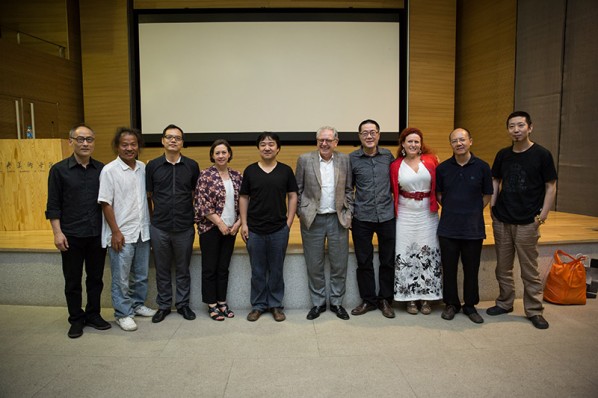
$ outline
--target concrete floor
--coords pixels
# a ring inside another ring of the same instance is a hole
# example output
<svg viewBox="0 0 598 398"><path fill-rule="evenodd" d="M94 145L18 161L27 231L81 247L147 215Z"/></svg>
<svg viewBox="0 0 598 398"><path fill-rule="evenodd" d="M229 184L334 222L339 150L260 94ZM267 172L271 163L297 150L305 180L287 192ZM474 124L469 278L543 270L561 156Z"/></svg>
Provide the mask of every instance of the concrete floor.
<svg viewBox="0 0 598 398"><path fill-rule="evenodd" d="M598 397L598 300L588 300L587 306L557 306L546 304L545 316L550 323L549 330L537 330L523 317L522 302L518 299L514 313L497 317L488 317L483 310L494 303L484 302L478 307L486 322L479 326L460 313L451 322L440 318L441 306L435 306L432 315L409 315L397 304L397 318L389 321L377 311L342 322L329 310L313 321L305 320L307 310L288 310L286 322L276 323L268 313L254 323L246 321L247 310L238 310L236 318L220 322L210 321L203 310L195 321L187 321L174 312L159 324L152 324L150 319L138 319L138 332L124 332L114 324L108 332L86 328L82 338L68 339L67 334L66 308L0 305L0 397L369 397ZM112 309L104 309L103 316L113 322Z"/></svg>

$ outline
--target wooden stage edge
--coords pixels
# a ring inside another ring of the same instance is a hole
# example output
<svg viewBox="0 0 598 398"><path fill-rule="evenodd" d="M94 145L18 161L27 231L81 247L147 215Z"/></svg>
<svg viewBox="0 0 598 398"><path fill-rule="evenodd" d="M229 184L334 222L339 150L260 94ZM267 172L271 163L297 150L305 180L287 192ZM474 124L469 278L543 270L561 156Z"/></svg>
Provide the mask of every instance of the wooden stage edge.
<svg viewBox="0 0 598 398"><path fill-rule="evenodd" d="M561 212L551 212L547 221L541 228L540 245L549 245L587 243L598 243L598 217L593 217ZM52 231L48 230L24 231L0 231L0 252L53 252L57 250L54 245ZM298 219L296 219L292 227L289 242L288 253L302 253L302 246ZM483 245L493 245L494 242L488 209L485 214L487 238ZM236 242L235 252L245 252L245 246L239 235ZM199 240L196 236L194 244L194 250L199 251ZM352 251L352 241L349 249Z"/></svg>

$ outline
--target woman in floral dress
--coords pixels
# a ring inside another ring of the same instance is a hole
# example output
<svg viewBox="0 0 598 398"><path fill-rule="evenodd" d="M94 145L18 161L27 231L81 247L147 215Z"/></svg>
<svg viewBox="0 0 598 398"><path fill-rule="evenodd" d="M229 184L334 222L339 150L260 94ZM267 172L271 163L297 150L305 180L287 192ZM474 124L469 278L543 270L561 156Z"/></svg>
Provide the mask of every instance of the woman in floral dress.
<svg viewBox="0 0 598 398"><path fill-rule="evenodd" d="M438 164L437 158L423 142L423 134L418 128L407 128L401 132L399 139L399 152L396 160L390 165L390 175L395 204L396 228L395 279L394 297L395 301L407 302L406 311L411 314L430 314L432 310L429 301L442 299L442 279L440 253L437 235L438 217L438 206L435 195L435 170Z"/></svg>

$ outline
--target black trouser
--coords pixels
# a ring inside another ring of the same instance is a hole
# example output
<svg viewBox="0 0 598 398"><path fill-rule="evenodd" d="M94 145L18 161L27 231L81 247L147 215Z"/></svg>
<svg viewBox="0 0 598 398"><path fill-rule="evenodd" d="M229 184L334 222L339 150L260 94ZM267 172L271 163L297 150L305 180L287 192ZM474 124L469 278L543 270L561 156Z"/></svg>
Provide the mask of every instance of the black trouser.
<svg viewBox="0 0 598 398"><path fill-rule="evenodd" d="M479 302L479 294L478 277L483 239L476 239L472 240L464 239L455 239L439 236L439 241L441 252L441 258L443 270L443 300L446 305L454 305L458 312L461 308L461 304L459 296L457 280L459 257L463 265L463 294L464 298L463 313L469 314L475 311L475 307Z"/></svg>
<svg viewBox="0 0 598 398"><path fill-rule="evenodd" d="M66 252L61 252L63 273L65 281L65 293L69 315L68 319L70 323L81 322L99 315L101 308L101 294L103 287L103 277L106 253L106 249L101 247L101 240L100 236L83 238L70 236L66 236L70 248ZM87 302L84 312L82 308L82 287L81 283L83 274L83 267L85 264Z"/></svg>
<svg viewBox="0 0 598 398"><path fill-rule="evenodd" d="M201 252L202 272L202 301L207 304L212 304L218 301L222 302L226 301L228 282L230 261L233 253L235 243L236 235L222 235L216 226L206 232L199 235Z"/></svg>
<svg viewBox="0 0 598 398"><path fill-rule="evenodd" d="M356 274L360 295L363 300L372 304L376 305L379 299L387 299L391 304L394 296L394 262L395 244L396 226L394 218L387 221L378 223L361 221L354 218L352 222L352 236L357 263L357 269ZM376 295L375 273L373 263L374 247L372 241L374 233L377 235L378 241L379 262L380 262L378 278L379 283L379 293Z"/></svg>

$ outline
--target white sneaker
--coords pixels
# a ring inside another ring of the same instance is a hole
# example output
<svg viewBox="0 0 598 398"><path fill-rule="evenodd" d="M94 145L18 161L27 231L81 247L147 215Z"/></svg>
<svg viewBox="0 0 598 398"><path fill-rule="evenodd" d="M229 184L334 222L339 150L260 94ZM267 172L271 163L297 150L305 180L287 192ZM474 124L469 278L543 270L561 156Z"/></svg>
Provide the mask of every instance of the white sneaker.
<svg viewBox="0 0 598 398"><path fill-rule="evenodd" d="M144 317L151 317L156 314L157 311L149 308L144 305L141 305L135 309L135 314Z"/></svg>
<svg viewBox="0 0 598 398"><path fill-rule="evenodd" d="M137 325L132 317L128 316L130 317L118 318L116 319L116 323L120 326L122 330L127 331L133 331L137 330Z"/></svg>

